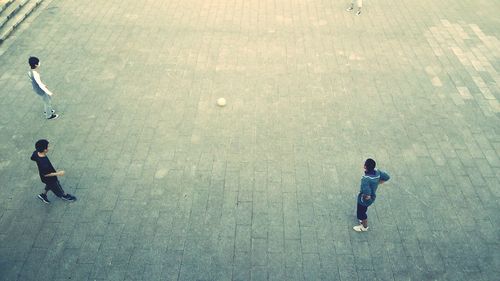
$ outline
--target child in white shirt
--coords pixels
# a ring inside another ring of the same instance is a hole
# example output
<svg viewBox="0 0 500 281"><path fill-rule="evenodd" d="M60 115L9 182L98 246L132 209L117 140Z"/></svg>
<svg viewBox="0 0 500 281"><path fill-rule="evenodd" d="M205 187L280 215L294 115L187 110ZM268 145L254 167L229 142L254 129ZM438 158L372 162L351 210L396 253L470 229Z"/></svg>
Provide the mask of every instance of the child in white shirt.
<svg viewBox="0 0 500 281"><path fill-rule="evenodd" d="M41 80L39 74L37 70L40 65L40 60L36 57L30 57L28 61L31 69L28 74L29 77L32 84L33 89L37 95L41 97L44 103L44 112L47 119L50 120L58 118L60 116L57 114L55 114L55 110L52 108L51 99L53 94Z"/></svg>

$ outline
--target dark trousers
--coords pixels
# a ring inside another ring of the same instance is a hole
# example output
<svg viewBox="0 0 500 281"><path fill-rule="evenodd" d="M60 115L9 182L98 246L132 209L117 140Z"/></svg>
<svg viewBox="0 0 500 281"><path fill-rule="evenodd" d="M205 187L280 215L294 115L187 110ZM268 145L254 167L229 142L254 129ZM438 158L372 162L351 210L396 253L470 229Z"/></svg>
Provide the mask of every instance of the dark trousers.
<svg viewBox="0 0 500 281"><path fill-rule="evenodd" d="M364 206L358 203L357 206L357 216L358 220L366 220L368 218L367 213L368 206Z"/></svg>
<svg viewBox="0 0 500 281"><path fill-rule="evenodd" d="M51 191L58 197L62 197L65 193L63 189L58 180L56 182L52 183L50 183L46 184L45 189L47 191Z"/></svg>

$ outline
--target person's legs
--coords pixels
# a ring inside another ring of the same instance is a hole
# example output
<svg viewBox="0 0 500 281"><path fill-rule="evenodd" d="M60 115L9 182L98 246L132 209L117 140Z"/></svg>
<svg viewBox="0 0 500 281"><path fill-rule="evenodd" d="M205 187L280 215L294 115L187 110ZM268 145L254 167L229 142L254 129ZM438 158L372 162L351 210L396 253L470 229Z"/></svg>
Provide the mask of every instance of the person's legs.
<svg viewBox="0 0 500 281"><path fill-rule="evenodd" d="M358 8L357 13L355 14L359 15L361 14L362 2L362 0L351 0L351 5L345 10L350 11L351 11L355 8L354 7L355 2Z"/></svg>
<svg viewBox="0 0 500 281"><path fill-rule="evenodd" d="M50 190L58 197L64 200L69 201L76 201L76 197L75 197L72 195L64 192L64 191L58 180L57 182L52 185Z"/></svg>
<svg viewBox="0 0 500 281"><path fill-rule="evenodd" d="M351 4L350 5L346 10L348 11L352 11L354 7L354 1L356 0L351 0Z"/></svg>
<svg viewBox="0 0 500 281"><path fill-rule="evenodd" d="M61 198L66 195L65 194L65 193L59 182L59 181L54 182L56 183L47 184L46 191L44 192L47 192L47 189L53 192L57 197Z"/></svg>
<svg viewBox="0 0 500 281"><path fill-rule="evenodd" d="M360 15L361 14L362 4L362 0L357 0L357 5L358 9L356 13L356 15Z"/></svg>
<svg viewBox="0 0 500 281"><path fill-rule="evenodd" d="M51 117L53 113L53 109L51 103L51 98L49 95L43 94L45 95L41 96L43 100L44 104L44 109L46 119Z"/></svg>
<svg viewBox="0 0 500 281"><path fill-rule="evenodd" d="M362 225L358 225L353 228L356 231L366 231L368 230L367 209L369 207L361 205L358 202L357 207L357 217L361 224Z"/></svg>
<svg viewBox="0 0 500 281"><path fill-rule="evenodd" d="M364 206L358 203L357 206L357 216L358 220L363 221L367 221L367 206Z"/></svg>

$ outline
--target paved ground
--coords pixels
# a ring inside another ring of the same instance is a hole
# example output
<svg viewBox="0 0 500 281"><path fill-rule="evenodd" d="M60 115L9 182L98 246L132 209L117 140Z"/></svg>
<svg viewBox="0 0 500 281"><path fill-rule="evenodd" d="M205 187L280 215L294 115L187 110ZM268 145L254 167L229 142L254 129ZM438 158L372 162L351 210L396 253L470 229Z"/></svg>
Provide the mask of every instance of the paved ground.
<svg viewBox="0 0 500 281"><path fill-rule="evenodd" d="M361 17L345 11L349 1L307 0L244 1L164 0L135 1L121 0L73 1L47 1L24 32L18 32L0 57L0 280L437 280L497 280L500 275L500 202L500 26L498 1L366 1ZM51 162L68 173L61 180L66 190L80 198L76 203L63 202L50 195L52 205L44 205L34 197L42 190L34 163L28 160L38 138L51 140ZM374 157L393 179L380 188L377 203L369 210L370 232L353 232L355 201L364 158ZM28 55L38 55L42 61L42 78L55 93L54 104L62 117L56 121L42 119L42 103L32 92L26 75ZM229 104L223 109L214 104L218 97L225 97Z"/></svg>

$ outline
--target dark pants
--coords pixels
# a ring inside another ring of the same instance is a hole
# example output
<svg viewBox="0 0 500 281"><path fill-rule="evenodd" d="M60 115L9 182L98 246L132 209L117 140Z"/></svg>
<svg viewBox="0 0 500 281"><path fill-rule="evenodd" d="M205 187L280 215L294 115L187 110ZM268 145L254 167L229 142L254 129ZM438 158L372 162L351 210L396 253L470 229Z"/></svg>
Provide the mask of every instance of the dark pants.
<svg viewBox="0 0 500 281"><path fill-rule="evenodd" d="M367 215L367 211L368 207L366 206L364 206L358 203L357 206L357 216L358 220L366 220L368 218Z"/></svg>
<svg viewBox="0 0 500 281"><path fill-rule="evenodd" d="M65 193L58 180L56 182L52 183L50 183L46 184L45 189L47 191L51 191L58 197L62 197Z"/></svg>

